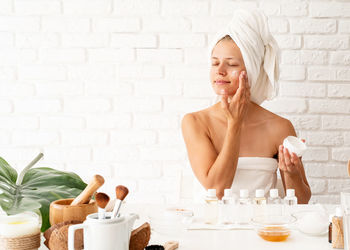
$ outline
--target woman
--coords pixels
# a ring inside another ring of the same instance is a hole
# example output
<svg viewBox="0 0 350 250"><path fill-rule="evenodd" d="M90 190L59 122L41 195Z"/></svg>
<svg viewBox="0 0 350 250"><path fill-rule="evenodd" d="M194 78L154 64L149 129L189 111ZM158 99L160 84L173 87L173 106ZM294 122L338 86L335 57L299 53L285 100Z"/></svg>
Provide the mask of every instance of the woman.
<svg viewBox="0 0 350 250"><path fill-rule="evenodd" d="M195 175L205 189L215 188L220 199L223 195L224 189L231 187L235 193L242 188L249 188L251 195L255 189L260 188L265 189L265 194L276 185L276 170L279 169L283 184L285 190L293 187L299 203L308 203L311 193L301 159L281 146L285 137L297 135L291 122L259 106L262 101L272 98L275 90L275 80L278 76L277 52L278 48L267 27L266 17L257 10L249 12L241 10L235 12L234 16L227 29L218 34L211 51L211 62L210 79L214 92L221 97L221 101L206 109L185 115L182 122L182 130L187 149L190 162Z"/></svg>

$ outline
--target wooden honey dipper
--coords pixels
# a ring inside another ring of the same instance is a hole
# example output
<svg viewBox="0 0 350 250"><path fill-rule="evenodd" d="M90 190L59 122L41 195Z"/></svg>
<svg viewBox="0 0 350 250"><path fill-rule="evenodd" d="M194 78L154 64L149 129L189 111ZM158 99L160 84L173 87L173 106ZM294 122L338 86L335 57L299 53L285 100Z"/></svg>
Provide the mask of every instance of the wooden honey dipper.
<svg viewBox="0 0 350 250"><path fill-rule="evenodd" d="M97 190L100 187L104 184L104 179L102 176L98 175L94 175L93 178L82 192L72 201L71 205L73 206L81 204L88 204L92 196Z"/></svg>

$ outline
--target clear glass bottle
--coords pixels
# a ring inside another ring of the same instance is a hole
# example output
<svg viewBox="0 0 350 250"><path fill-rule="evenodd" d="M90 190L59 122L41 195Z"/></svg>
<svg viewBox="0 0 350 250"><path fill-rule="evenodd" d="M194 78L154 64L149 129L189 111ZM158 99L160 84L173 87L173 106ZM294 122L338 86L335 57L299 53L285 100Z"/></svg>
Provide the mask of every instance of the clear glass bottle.
<svg viewBox="0 0 350 250"><path fill-rule="evenodd" d="M266 205L266 199L264 195L264 190L262 189L257 189L255 193L255 198L253 199L253 203L256 205Z"/></svg>
<svg viewBox="0 0 350 250"><path fill-rule="evenodd" d="M205 198L205 223L210 224L215 224L217 223L218 211L218 199L216 195L216 189L208 189L207 194Z"/></svg>
<svg viewBox="0 0 350 250"><path fill-rule="evenodd" d="M266 204L266 199L264 195L264 190L262 189L257 189L255 193L255 197L253 200L254 207L253 205L254 212L254 216L260 216L264 215L266 211L265 212Z"/></svg>
<svg viewBox="0 0 350 250"><path fill-rule="evenodd" d="M269 215L282 215L283 213L283 208L281 198L280 198L278 193L278 189L271 189L269 193L270 195L267 200L267 203L268 207L267 211Z"/></svg>
<svg viewBox="0 0 350 250"><path fill-rule="evenodd" d="M241 189L240 192L240 196L239 201L238 201L240 205L250 205L251 203L251 199L249 197L249 193L248 189Z"/></svg>
<svg viewBox="0 0 350 250"><path fill-rule="evenodd" d="M278 189L270 189L269 194L271 195L268 197L267 204L281 204L281 198L280 198L278 193Z"/></svg>
<svg viewBox="0 0 350 250"><path fill-rule="evenodd" d="M287 189L286 196L284 199L284 204L287 205L291 206L296 205L297 205L297 197L295 195L295 190L293 189Z"/></svg>
<svg viewBox="0 0 350 250"><path fill-rule="evenodd" d="M219 205L220 209L219 210L219 223L222 224L230 224L234 223L234 217L233 219L234 212L235 200L231 189L225 189L224 191L224 195Z"/></svg>
<svg viewBox="0 0 350 250"><path fill-rule="evenodd" d="M237 212L235 214L235 221L239 224L249 224L252 214L252 203L250 198L249 197L249 193L248 189L241 189L240 192L240 197L238 200L237 208Z"/></svg>
<svg viewBox="0 0 350 250"><path fill-rule="evenodd" d="M294 211L297 204L297 197L295 195L295 190L293 189L287 189L286 191L286 195L283 202L284 204L284 213L287 214L292 214L292 213L296 211Z"/></svg>

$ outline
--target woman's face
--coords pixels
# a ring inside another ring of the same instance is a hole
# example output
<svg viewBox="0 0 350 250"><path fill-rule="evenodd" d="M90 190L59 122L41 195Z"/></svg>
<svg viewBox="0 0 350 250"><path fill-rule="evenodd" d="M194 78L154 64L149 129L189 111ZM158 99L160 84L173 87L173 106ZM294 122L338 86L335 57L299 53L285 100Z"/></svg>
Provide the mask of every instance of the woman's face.
<svg viewBox="0 0 350 250"><path fill-rule="evenodd" d="M239 75L241 71L246 70L242 56L240 50L232 39L224 39L217 43L212 52L211 62L210 79L214 92L218 95L226 94L231 96L235 94L239 86Z"/></svg>

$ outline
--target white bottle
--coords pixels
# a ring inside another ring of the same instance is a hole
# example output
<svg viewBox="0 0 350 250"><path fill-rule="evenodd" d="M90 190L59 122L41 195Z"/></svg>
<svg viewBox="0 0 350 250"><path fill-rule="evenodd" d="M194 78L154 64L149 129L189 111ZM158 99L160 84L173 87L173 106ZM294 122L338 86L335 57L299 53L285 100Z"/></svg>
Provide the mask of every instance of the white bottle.
<svg viewBox="0 0 350 250"><path fill-rule="evenodd" d="M217 223L218 211L218 199L216 195L216 189L208 189L207 194L205 198L205 218L205 223L210 224L215 224Z"/></svg>
<svg viewBox="0 0 350 250"><path fill-rule="evenodd" d="M252 203L250 198L249 197L249 193L248 189L241 189L240 192L240 197L238 201L236 217L235 215L235 221L239 224L249 224L252 216Z"/></svg>
<svg viewBox="0 0 350 250"><path fill-rule="evenodd" d="M270 196L268 197L267 204L281 204L281 198L280 198L278 193L278 189L270 189Z"/></svg>
<svg viewBox="0 0 350 250"><path fill-rule="evenodd" d="M255 193L255 198L253 199L253 203L256 205L266 205L266 198L264 196L264 190L262 189L257 189Z"/></svg>
<svg viewBox="0 0 350 250"><path fill-rule="evenodd" d="M280 198L278 193L278 189L271 189L269 193L270 193L270 195L267 200L268 208L267 210L269 215L282 215L282 211L283 211L282 207L282 203L281 198Z"/></svg>
<svg viewBox="0 0 350 250"><path fill-rule="evenodd" d="M251 204L251 201L249 197L249 193L248 189L241 189L240 192L240 196L239 201L238 201L240 205L247 205Z"/></svg>
<svg viewBox="0 0 350 250"><path fill-rule="evenodd" d="M231 189L225 189L224 191L224 195L219 206L220 207L219 212L219 223L222 224L233 224L234 222L234 217L233 219L234 212L235 198L234 200L233 194Z"/></svg>
<svg viewBox="0 0 350 250"><path fill-rule="evenodd" d="M286 197L284 199L284 204L287 205L292 206L297 205L297 197L295 195L295 190L293 189L287 189L286 193Z"/></svg>
<svg viewBox="0 0 350 250"><path fill-rule="evenodd" d="M293 189L287 189L286 191L286 195L284 199L284 206L285 214L291 214L295 211L297 203L297 197L295 195L295 190Z"/></svg>
<svg viewBox="0 0 350 250"><path fill-rule="evenodd" d="M254 207L253 205L254 211L254 216L260 216L264 215L266 211L265 212L266 199L264 195L264 190L262 189L257 189L255 193L255 197L253 200Z"/></svg>

